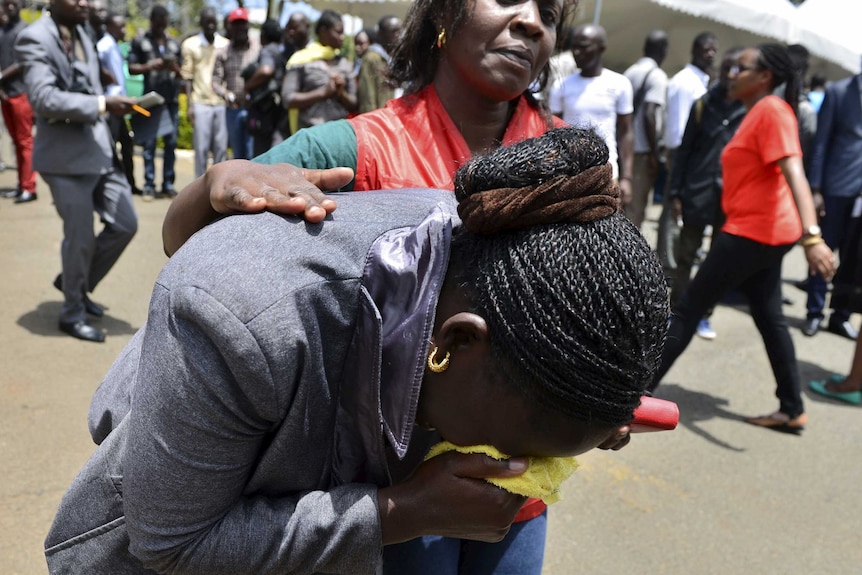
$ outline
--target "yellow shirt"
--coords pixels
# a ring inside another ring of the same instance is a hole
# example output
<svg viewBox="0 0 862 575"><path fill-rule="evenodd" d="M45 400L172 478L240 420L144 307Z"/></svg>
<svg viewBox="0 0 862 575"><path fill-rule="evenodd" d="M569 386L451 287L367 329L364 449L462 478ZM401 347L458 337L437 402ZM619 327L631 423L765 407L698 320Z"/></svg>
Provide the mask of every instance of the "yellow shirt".
<svg viewBox="0 0 862 575"><path fill-rule="evenodd" d="M229 40L218 34L215 35L213 43L208 43L204 35L201 33L184 40L181 47L182 61L181 69L183 80L192 80L192 102L201 103L214 106L223 105L223 100L215 94L212 88L212 79L217 50L226 48L229 44Z"/></svg>

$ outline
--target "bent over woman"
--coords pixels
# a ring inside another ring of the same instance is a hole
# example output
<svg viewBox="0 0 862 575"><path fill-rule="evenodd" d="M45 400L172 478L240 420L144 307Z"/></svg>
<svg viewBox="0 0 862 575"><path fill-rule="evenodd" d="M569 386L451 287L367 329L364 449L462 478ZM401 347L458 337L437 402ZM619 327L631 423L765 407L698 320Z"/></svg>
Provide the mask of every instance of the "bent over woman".
<svg viewBox="0 0 862 575"><path fill-rule="evenodd" d="M98 390L91 411L92 430L101 445L65 495L45 544L52 573L376 573L387 546L427 534L495 542L504 536L525 499L476 479L521 475L528 456L569 456L617 444L657 366L669 308L662 271L646 242L620 212L605 144L594 132L568 128L471 160L457 173L455 193L428 189L339 195L340 208L319 225L270 213L227 217L196 234L168 261L154 288L147 325L132 340ZM461 446L488 444L513 457L507 461L451 452L422 462L430 446L442 439Z"/></svg>

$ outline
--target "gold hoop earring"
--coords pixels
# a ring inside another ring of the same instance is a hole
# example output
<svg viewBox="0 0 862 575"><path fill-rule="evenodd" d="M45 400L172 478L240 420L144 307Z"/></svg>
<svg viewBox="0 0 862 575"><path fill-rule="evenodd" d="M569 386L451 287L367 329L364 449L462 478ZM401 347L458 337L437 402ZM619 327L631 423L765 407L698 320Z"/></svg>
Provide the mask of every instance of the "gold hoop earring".
<svg viewBox="0 0 862 575"><path fill-rule="evenodd" d="M445 357L438 363L435 357L439 347L435 346L428 357L427 364L430 370L435 373L442 373L448 369L450 361L450 353L447 351Z"/></svg>
<svg viewBox="0 0 862 575"><path fill-rule="evenodd" d="M446 33L445 28L441 28L441 30L438 35L437 37L436 44L437 48L440 49L446 44Z"/></svg>

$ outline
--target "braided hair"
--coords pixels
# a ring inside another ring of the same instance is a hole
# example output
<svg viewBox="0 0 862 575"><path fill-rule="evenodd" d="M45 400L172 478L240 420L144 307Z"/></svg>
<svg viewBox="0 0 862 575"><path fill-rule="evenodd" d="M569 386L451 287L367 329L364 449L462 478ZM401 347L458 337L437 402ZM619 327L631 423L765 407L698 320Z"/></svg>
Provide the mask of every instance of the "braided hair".
<svg viewBox="0 0 862 575"><path fill-rule="evenodd" d="M802 82L801 72L797 64L791 56L787 48L780 44L769 43L756 46L759 53L757 64L758 68L772 72L773 78L771 89L773 90L784 83L785 87L784 99L792 108L794 112L798 117L798 106Z"/></svg>
<svg viewBox="0 0 862 575"><path fill-rule="evenodd" d="M492 356L518 392L548 409L584 421L617 426L630 421L644 391L657 369L669 318L667 288L661 267L646 241L618 209L619 190L613 182L606 143L592 129L560 128L542 136L474 158L456 173L455 189L463 224L453 241L451 269L470 295L476 313L484 318L489 327Z"/></svg>

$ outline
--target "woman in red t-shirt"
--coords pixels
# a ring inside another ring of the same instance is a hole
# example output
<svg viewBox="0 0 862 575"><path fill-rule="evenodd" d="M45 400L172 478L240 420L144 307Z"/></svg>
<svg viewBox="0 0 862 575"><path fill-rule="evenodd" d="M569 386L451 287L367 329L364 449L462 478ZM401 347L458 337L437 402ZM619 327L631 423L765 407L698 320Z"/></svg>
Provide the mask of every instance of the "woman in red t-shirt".
<svg viewBox="0 0 862 575"><path fill-rule="evenodd" d="M745 419L749 424L799 434L806 422L794 347L782 309L781 284L781 264L784 256L800 238L811 270L831 279L835 269L833 254L821 237L810 189L803 170L796 115L800 78L784 47L776 44L765 44L744 50L730 73L729 95L742 101L748 111L738 130L722 153L723 194L721 203L727 220L713 242L708 255L675 310L655 387L693 338L699 319L730 290L738 288L747 296L754 321L763 339L777 383L778 410L768 415ZM785 101L772 94L775 88L785 83Z"/></svg>

